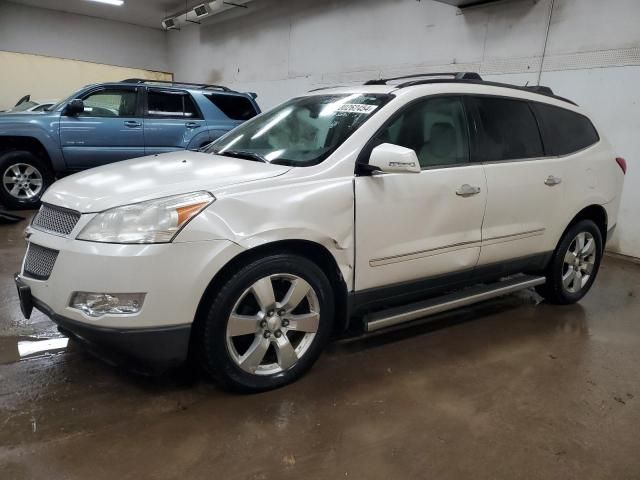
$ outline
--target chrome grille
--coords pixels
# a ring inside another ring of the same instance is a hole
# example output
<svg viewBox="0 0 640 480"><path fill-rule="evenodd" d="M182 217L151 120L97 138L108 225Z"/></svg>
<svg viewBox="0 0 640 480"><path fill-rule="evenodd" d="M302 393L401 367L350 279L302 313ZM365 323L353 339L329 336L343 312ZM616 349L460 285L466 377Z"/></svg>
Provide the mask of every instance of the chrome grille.
<svg viewBox="0 0 640 480"><path fill-rule="evenodd" d="M80 213L73 211L45 204L43 204L33 220L32 226L37 229L63 235L69 235L76 225L80 218Z"/></svg>
<svg viewBox="0 0 640 480"><path fill-rule="evenodd" d="M29 243L24 264L24 276L40 280L44 280L48 279L51 273L58 255L58 251L31 243Z"/></svg>

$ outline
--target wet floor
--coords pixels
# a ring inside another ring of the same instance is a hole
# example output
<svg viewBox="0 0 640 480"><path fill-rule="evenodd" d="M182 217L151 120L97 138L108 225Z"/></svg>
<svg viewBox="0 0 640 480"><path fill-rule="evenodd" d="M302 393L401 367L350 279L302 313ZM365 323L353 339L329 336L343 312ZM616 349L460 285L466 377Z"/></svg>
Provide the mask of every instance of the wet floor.
<svg viewBox="0 0 640 480"><path fill-rule="evenodd" d="M251 396L233 396L186 374L150 379L118 371L84 354L72 341L67 347L51 322L37 311L28 322L21 316L12 279L25 248L22 238L24 223L0 228L0 479L154 479L213 478L236 479L339 478L374 479L433 478L640 479L640 301L640 265L607 257L593 290L578 306L556 307L539 303L536 294L521 293L443 316L436 322L386 334L332 344L311 372L298 383L277 391Z"/></svg>

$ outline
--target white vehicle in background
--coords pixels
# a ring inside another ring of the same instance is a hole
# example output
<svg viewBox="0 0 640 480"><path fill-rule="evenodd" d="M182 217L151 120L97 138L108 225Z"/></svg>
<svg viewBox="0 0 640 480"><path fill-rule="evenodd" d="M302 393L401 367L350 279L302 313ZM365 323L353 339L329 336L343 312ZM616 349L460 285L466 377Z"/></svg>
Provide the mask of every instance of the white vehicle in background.
<svg viewBox="0 0 640 480"><path fill-rule="evenodd" d="M362 86L324 89L298 97L239 126L200 152L182 151L100 167L59 180L44 194L42 207L27 232L29 245L17 283L26 317L34 306L51 317L66 332L102 351L166 366L184 361L188 354L223 387L239 391L260 391L282 386L300 377L315 361L332 334L358 330L368 332L394 326L524 288L535 287L550 303L567 304L580 300L591 287L598 272L604 246L616 222L626 165L577 106L544 88L531 89L485 82L475 73L371 81Z"/></svg>
<svg viewBox="0 0 640 480"><path fill-rule="evenodd" d="M60 100L45 100L41 101L31 100L28 95L27 97L25 97L12 108L1 112L0 113L18 113L35 112L39 112L44 111L56 104Z"/></svg>

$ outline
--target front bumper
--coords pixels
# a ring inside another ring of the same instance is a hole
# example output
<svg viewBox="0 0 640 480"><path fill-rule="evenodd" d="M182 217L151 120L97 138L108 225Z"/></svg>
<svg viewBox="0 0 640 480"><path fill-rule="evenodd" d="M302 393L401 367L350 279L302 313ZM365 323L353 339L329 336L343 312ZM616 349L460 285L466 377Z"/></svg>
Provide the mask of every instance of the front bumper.
<svg viewBox="0 0 640 480"><path fill-rule="evenodd" d="M203 295L210 282L222 267L243 249L227 240L201 241L152 245L124 245L91 243L34 231L28 242L59 251L48 280L39 280L24 274L24 267L16 277L24 315L28 317L32 306L51 318L64 332L90 346L90 350L112 363L121 363L130 359L145 364L164 368L183 362L187 356L191 326ZM145 293L145 301L137 314L112 314L95 318L68 306L72 295L78 291L105 293Z"/></svg>
<svg viewBox="0 0 640 480"><path fill-rule="evenodd" d="M31 291L17 273L14 278L20 295L21 306L25 315L29 314L32 307L47 315L58 327L61 332L87 346L89 351L111 364L140 366L145 371L163 371L180 365L185 362L188 353L191 325L183 325L155 328L131 329L101 327L76 321L57 314L45 303L32 296Z"/></svg>
<svg viewBox="0 0 640 480"><path fill-rule="evenodd" d="M218 272L229 260L243 250L232 242L223 240L147 245L133 245L103 244L81 241L35 231L28 239L32 244L58 251L50 276L43 281L24 274L24 264L20 277L23 283L29 286L33 297L46 305L56 314L80 323L99 327L128 329L169 327L179 325L188 325L192 323L202 296L210 282ZM95 318L69 306L73 292L112 293L145 293L145 299L140 312L131 315L110 314Z"/></svg>

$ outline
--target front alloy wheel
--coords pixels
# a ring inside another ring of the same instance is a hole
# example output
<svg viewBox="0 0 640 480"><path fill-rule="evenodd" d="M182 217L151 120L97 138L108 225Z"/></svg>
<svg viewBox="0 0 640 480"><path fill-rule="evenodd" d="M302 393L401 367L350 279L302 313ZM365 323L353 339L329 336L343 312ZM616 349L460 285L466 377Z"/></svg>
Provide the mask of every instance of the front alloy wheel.
<svg viewBox="0 0 640 480"><path fill-rule="evenodd" d="M50 168L43 159L31 152L20 150L11 150L0 154L0 183L0 204L10 209L34 209L38 207L42 196L49 185L53 184L54 178Z"/></svg>
<svg viewBox="0 0 640 480"><path fill-rule="evenodd" d="M41 172L34 166L23 163L17 163L7 167L2 176L2 181L4 189L13 197L19 201L31 201L35 198L39 198L43 187L43 177Z"/></svg>
<svg viewBox="0 0 640 480"><path fill-rule="evenodd" d="M228 320L226 337L228 349L232 359L242 370L254 375L270 375L287 370L296 364L308 351L317 333L320 319L320 308L317 294L305 280L295 275L277 274L261 278L245 291L236 303Z"/></svg>
<svg viewBox="0 0 640 480"><path fill-rule="evenodd" d="M224 279L218 290L209 298L194 325L193 340L199 366L224 389L243 392L259 392L279 387L295 381L309 369L319 356L330 335L334 313L334 302L332 286L321 268L306 257L287 253L278 253L248 262Z"/></svg>

